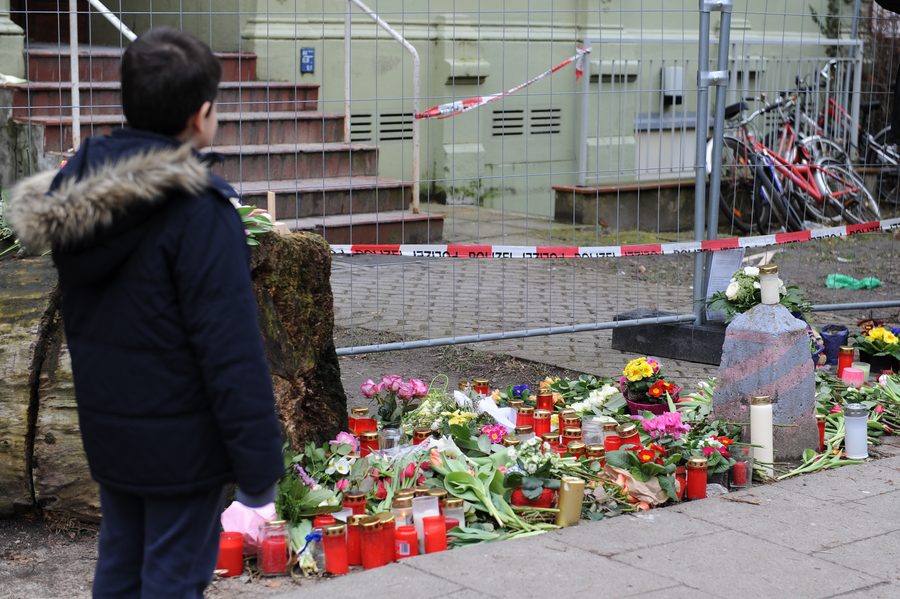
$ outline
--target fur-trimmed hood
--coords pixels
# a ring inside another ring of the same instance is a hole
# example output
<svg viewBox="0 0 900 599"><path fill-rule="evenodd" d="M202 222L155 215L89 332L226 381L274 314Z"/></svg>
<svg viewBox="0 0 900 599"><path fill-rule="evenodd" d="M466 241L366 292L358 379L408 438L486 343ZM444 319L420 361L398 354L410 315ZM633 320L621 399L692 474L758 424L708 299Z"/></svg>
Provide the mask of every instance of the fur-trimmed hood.
<svg viewBox="0 0 900 599"><path fill-rule="evenodd" d="M116 218L136 209L141 211L161 202L175 191L195 195L211 186L208 168L188 144L179 146L171 144L152 144L124 158L115 160L116 152L102 151L113 148L100 148L93 160L87 143L72 160L80 160L61 171L44 172L23 180L14 187L5 215L22 245L30 251L40 251L52 247L72 247L92 238L101 230L110 227Z"/></svg>

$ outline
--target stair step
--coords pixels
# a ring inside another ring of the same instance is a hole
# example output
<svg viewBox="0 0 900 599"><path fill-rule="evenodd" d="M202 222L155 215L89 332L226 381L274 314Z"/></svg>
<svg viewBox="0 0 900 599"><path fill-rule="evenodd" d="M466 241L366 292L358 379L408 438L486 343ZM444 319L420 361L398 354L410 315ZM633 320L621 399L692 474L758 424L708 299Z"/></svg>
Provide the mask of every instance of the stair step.
<svg viewBox="0 0 900 599"><path fill-rule="evenodd" d="M270 190L276 194L276 214L279 219L288 219L348 214L402 210L409 206L412 198L412 183L386 178L362 176L317 179L245 182L236 186L246 204L265 206L267 201L266 194Z"/></svg>
<svg viewBox="0 0 900 599"><path fill-rule="evenodd" d="M239 146L216 146L211 150L222 155L223 162L212 167L230 182L304 179L318 179L335 177L367 175L372 176L377 173L378 151L375 145L356 143L312 143L300 144L247 145Z"/></svg>
<svg viewBox="0 0 900 599"><path fill-rule="evenodd" d="M27 78L33 82L45 81L50 82L71 81L70 60L70 47L48 44L38 44L26 48L25 57L27 68ZM114 47L82 45L79 49L79 79L86 82L119 81L120 75L119 68L123 49ZM256 80L257 55L250 53L216 53L223 67L222 81L251 81Z"/></svg>
<svg viewBox="0 0 900 599"><path fill-rule="evenodd" d="M294 143L339 142L343 139L343 114L302 111L297 112L223 113L219 114L219 126L216 138L217 143L229 145L254 145ZM16 119L21 121L44 126L44 147L48 150L64 151L72 146L71 116L38 116ZM82 137L107 134L113 129L124 125L124 117L120 114L112 115L100 114L83 116L81 123Z"/></svg>
<svg viewBox="0 0 900 599"><path fill-rule="evenodd" d="M444 216L437 214L415 214L406 210L398 210L375 213L366 213L294 219L279 219L278 223L283 223L292 230L314 232L323 236L330 244L416 244L439 243L442 238Z"/></svg>
<svg viewBox="0 0 900 599"><path fill-rule="evenodd" d="M217 105L219 112L304 111L315 111L317 106L318 86L314 84L303 84L261 81L242 82L227 81L220 84ZM71 84L58 82L35 82L9 86L16 91L13 102L13 118L44 115L62 116L71 114ZM120 86L118 82L98 82L94 83L83 83L79 85L82 114L121 114Z"/></svg>

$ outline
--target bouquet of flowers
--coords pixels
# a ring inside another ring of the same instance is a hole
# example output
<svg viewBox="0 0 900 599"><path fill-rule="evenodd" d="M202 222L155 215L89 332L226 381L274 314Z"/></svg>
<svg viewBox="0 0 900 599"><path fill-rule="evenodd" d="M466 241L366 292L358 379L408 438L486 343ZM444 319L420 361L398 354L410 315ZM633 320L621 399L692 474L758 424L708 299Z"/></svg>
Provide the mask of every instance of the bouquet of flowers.
<svg viewBox="0 0 900 599"><path fill-rule="evenodd" d="M681 412L667 412L661 415L651 418L643 418L640 423L642 427L652 440L654 445L661 447L665 456L673 459L676 464L681 461L680 451L684 448L686 435L691 431L691 427L682 421Z"/></svg>
<svg viewBox="0 0 900 599"><path fill-rule="evenodd" d="M855 335L855 345L857 349L872 356L890 356L896 359L900 359L900 328L889 329L882 326L876 326L863 331L862 333Z"/></svg>
<svg viewBox="0 0 900 599"><path fill-rule="evenodd" d="M379 406L378 416L384 427L389 428L398 428L404 414L413 410L417 405L416 400L426 397L428 393L428 387L423 381L413 378L406 381L398 375L385 375L379 384L368 378L361 386L360 390L366 398L376 400Z"/></svg>
<svg viewBox="0 0 900 599"><path fill-rule="evenodd" d="M533 438L516 447L510 447L506 450L509 459L513 465L508 468L504 482L505 488L515 490L520 489L525 498L532 501L538 499L546 489L553 490L558 490L560 485L559 475L556 471L561 459L559 455L552 449L549 443L543 442L537 438Z"/></svg>
<svg viewBox="0 0 900 599"><path fill-rule="evenodd" d="M696 444L694 448L694 454L701 455L708 459L707 468L708 475L715 475L723 473L731 469L735 462L731 457L728 447L734 443L734 440L729 437L722 435L709 435L700 439Z"/></svg>
<svg viewBox="0 0 900 599"><path fill-rule="evenodd" d="M581 416L588 415L601 415L604 411L613 412L624 406L624 399L620 390L610 384L604 384L601 388L590 390L584 399L572 403L568 406Z"/></svg>
<svg viewBox="0 0 900 599"><path fill-rule="evenodd" d="M668 396L674 400L678 398L681 388L665 379L660 364L654 360L645 357L641 357L630 361L626 366L620 379L620 388L627 399L631 402L653 404L666 404Z"/></svg>
<svg viewBox="0 0 900 599"><path fill-rule="evenodd" d="M725 311L727 323L731 321L737 314L742 313L761 303L761 296L758 267L747 266L735 272L725 290L714 293L709 299L707 303L711 309ZM786 287L780 280L780 303L784 306L793 314L803 315L810 310L810 306L799 287L791 285Z"/></svg>

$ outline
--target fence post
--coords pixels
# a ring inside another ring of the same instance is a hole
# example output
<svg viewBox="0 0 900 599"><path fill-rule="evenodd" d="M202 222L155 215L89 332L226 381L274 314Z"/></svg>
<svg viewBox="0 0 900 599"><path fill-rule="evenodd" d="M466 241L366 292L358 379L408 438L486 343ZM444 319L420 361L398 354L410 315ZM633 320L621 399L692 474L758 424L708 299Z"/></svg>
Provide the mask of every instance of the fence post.
<svg viewBox="0 0 900 599"><path fill-rule="evenodd" d="M695 241L715 238L718 224L718 211L720 172L718 167L721 160L725 94L728 81L728 58L730 23L732 0L700 0L700 9L698 67L698 99L696 129L695 200L694 233ZM706 260L704 254L698 253L694 258L693 295L695 323L699 325L704 320L705 279ZM709 89L712 84L718 87L710 175L709 214L709 226L707 231L706 204L706 153L709 112ZM710 45L710 23L712 10L722 11L717 71L709 71Z"/></svg>
<svg viewBox="0 0 900 599"><path fill-rule="evenodd" d="M72 129L73 151L77 151L80 145L81 135L81 122L80 118L81 114L80 98L78 28L78 19L77 0L69 0L69 21L70 53L71 109Z"/></svg>

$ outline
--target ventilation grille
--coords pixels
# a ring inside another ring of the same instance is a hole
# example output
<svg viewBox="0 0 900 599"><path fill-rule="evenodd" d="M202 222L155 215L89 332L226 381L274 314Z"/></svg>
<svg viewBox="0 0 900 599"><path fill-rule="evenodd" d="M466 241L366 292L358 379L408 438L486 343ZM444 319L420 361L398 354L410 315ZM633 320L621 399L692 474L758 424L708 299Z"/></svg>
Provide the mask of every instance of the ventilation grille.
<svg viewBox="0 0 900 599"><path fill-rule="evenodd" d="M351 114L351 142L369 142L373 141L374 134L372 120L373 122L372 114L368 113L362 114Z"/></svg>
<svg viewBox="0 0 900 599"><path fill-rule="evenodd" d="M516 136L520 136L524 134L525 121L524 110L519 109L501 110L493 110L492 133L493 137Z"/></svg>
<svg viewBox="0 0 900 599"><path fill-rule="evenodd" d="M414 116L412 112L404 113L391 113L381 113L379 124L379 141L395 141L412 139L412 133Z"/></svg>
<svg viewBox="0 0 900 599"><path fill-rule="evenodd" d="M547 135L560 133L561 115L561 109L557 108L545 108L541 109L532 109L530 116L530 134L535 135Z"/></svg>

